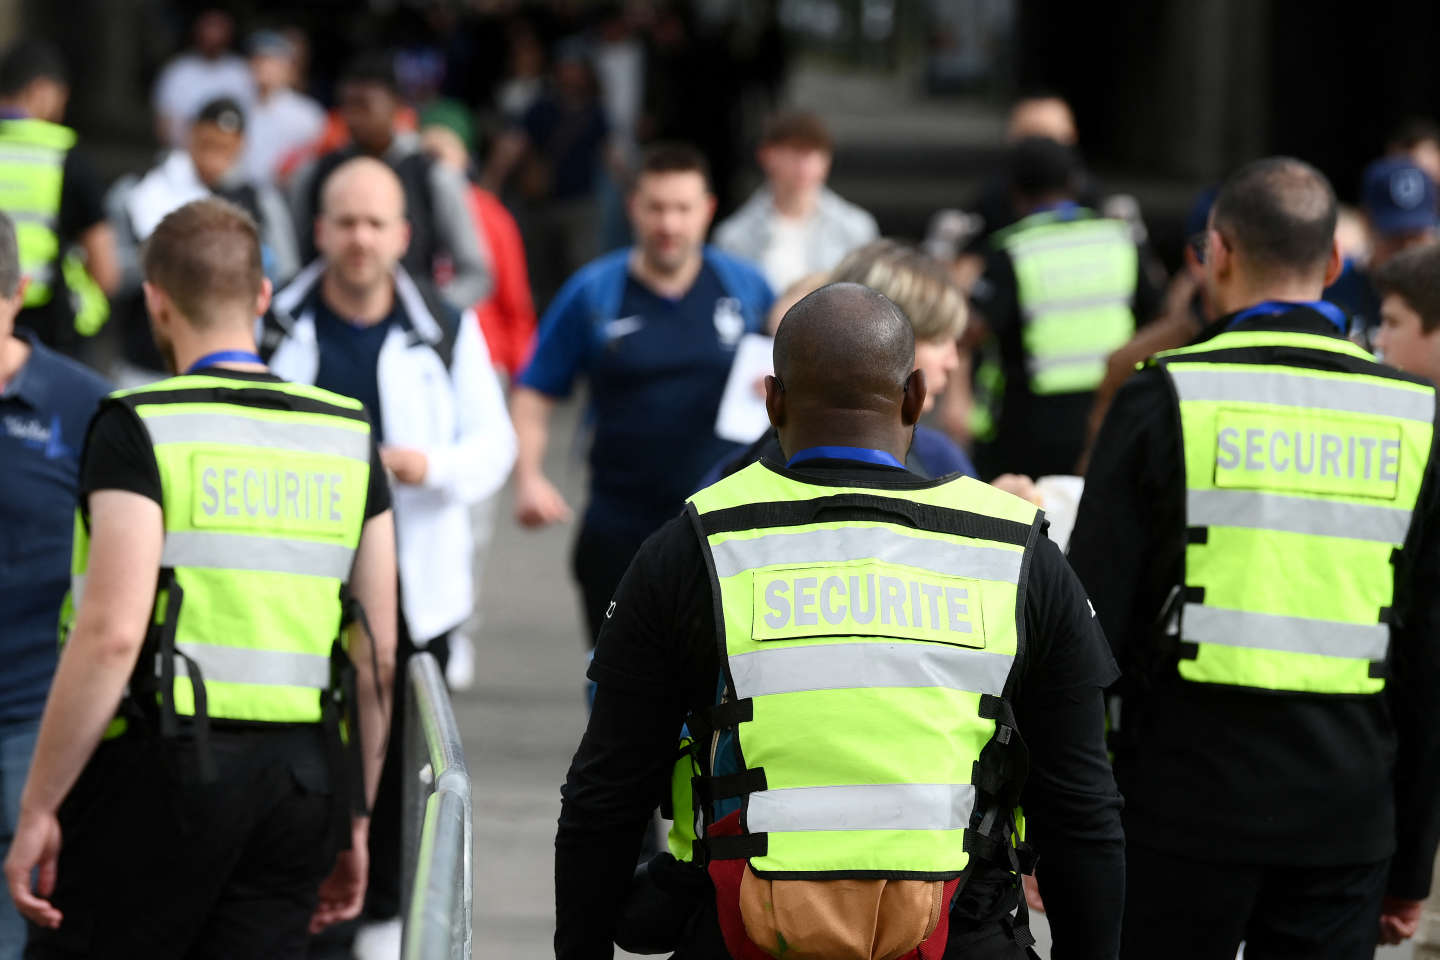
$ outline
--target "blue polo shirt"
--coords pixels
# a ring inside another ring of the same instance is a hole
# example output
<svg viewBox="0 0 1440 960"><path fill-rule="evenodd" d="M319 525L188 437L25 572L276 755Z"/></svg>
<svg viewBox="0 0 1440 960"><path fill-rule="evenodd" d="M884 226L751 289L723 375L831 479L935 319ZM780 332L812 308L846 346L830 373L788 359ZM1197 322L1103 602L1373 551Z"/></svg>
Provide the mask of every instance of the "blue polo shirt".
<svg viewBox="0 0 1440 960"><path fill-rule="evenodd" d="M0 680L0 723L27 720L40 716L56 664L58 613L69 582L74 515L77 501L79 459L89 421L110 387L89 369L40 345L32 333L19 332L32 346L31 356L0 394L0 522Z"/></svg>
<svg viewBox="0 0 1440 960"><path fill-rule="evenodd" d="M378 363L381 350L393 324L400 322L401 307L398 298L389 314L379 322L368 326L351 323L334 312L321 297L315 297L312 313L318 346L319 364L314 385L362 402L369 414L377 443L384 440L378 377Z"/></svg>
<svg viewBox="0 0 1440 960"><path fill-rule="evenodd" d="M719 403L741 335L759 330L774 298L762 276L749 264L707 247L702 269L687 293L677 299L661 297L629 274L628 251L618 251L582 269L560 292L543 320L534 357L520 378L520 384L556 398L567 396L580 375L588 380L593 441L590 452L591 494L585 525L643 537L675 514L713 463L739 450L740 446L717 438L714 429Z"/></svg>

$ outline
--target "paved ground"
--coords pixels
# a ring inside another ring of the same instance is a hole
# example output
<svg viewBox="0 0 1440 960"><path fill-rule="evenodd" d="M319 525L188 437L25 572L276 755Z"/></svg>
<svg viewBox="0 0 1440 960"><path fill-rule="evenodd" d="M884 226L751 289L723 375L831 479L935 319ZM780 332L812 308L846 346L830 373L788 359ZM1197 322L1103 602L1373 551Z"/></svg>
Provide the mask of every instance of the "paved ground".
<svg viewBox="0 0 1440 960"><path fill-rule="evenodd" d="M474 781L474 836L476 851L474 957L478 960L537 960L552 955L553 911L553 837L559 806L559 788L584 725L582 694L584 652L577 599L567 571L572 526L535 533L521 531L512 520L510 491L501 495L496 517L496 534L483 584L482 601L487 618L477 642L477 681L473 690L455 698L457 718L466 739L467 757ZM549 476L564 488L573 507L580 507L583 469L568 453L575 428L574 408L562 408L557 418ZM1410 960L1410 949L1379 951L1376 960ZM1036 924L1042 955L1048 957L1048 932L1041 917Z"/></svg>

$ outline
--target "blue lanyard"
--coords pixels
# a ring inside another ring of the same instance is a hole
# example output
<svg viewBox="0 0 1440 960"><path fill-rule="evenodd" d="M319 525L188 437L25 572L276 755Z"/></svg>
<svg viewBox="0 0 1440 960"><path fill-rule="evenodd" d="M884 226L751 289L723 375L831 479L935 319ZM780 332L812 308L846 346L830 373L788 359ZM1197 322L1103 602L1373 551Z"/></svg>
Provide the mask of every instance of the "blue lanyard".
<svg viewBox="0 0 1440 960"><path fill-rule="evenodd" d="M820 459L834 459L851 460L904 469L904 464L888 452L876 449L839 445L811 447L798 452L787 460L787 468L809 460Z"/></svg>
<svg viewBox="0 0 1440 960"><path fill-rule="evenodd" d="M221 350L204 355L196 361L185 371L185 375L191 375L221 363L245 363L264 364L263 358L254 352L242 350Z"/></svg>
<svg viewBox="0 0 1440 960"><path fill-rule="evenodd" d="M1321 314L1334 324L1342 335L1348 334L1349 320L1343 311L1335 304L1325 301L1265 301L1240 311L1233 316L1227 327L1228 330L1248 319L1258 316L1266 316L1284 312L1298 307L1310 309Z"/></svg>

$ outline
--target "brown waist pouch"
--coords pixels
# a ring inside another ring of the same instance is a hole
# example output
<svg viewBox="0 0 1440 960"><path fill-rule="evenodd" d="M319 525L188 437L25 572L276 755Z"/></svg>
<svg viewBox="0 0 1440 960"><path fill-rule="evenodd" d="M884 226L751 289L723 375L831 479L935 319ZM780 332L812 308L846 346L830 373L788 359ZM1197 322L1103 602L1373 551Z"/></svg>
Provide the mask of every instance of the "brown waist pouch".
<svg viewBox="0 0 1440 960"><path fill-rule="evenodd" d="M766 879L756 875L747 864L741 880L739 904L743 922L750 940L771 955L789 960L894 960L911 952L934 933L942 915L944 883L940 881L867 879L806 880Z"/></svg>

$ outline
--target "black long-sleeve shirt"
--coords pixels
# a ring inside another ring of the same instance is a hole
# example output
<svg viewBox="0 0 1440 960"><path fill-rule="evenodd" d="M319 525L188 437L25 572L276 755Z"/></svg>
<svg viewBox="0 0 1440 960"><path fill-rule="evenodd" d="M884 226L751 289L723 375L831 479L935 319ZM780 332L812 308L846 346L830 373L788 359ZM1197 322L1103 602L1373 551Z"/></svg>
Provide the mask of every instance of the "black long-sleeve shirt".
<svg viewBox="0 0 1440 960"><path fill-rule="evenodd" d="M1138 740L1117 771L1126 799L1126 840L1169 853L1211 861L1320 866L1378 862L1393 855L1390 894L1419 899L1427 893L1440 825L1440 591L1440 493L1437 458L1432 455L1409 537L1396 562L1396 606L1401 622L1392 629L1389 680L1384 696L1343 697L1272 693L1184 682L1171 664L1156 665L1156 623L1170 591L1183 580L1185 487L1177 406L1161 370L1139 372L1119 392L1096 442L1068 556L1094 604L1127 682L1144 674L1154 682L1143 692L1132 691L1121 722ZM1336 334L1333 324L1307 308L1242 322L1235 329ZM1200 334L1205 341L1229 326L1225 317Z"/></svg>
<svg viewBox="0 0 1440 960"><path fill-rule="evenodd" d="M556 958L574 960L612 956L612 931L636 861L642 831L668 787L678 732L688 712L713 704L719 672L710 584L699 542L687 518L672 519L645 543L624 578L600 635L589 675L597 687L593 713L567 776L556 842ZM1029 657L1016 701L1018 727L1030 750L1030 775L1022 796L1030 838L1040 854L1038 874L1060 958L1115 957L1123 898L1123 840L1119 819L1120 801L1104 749L1102 690L1119 676L1083 592L1055 545L1042 537L1032 562L1025 608ZM974 876L951 916L960 932L994 922L1013 905L1001 870L990 868ZM910 472L843 461L814 460L798 471L819 477L918 481ZM720 934L711 919L708 934L717 944Z"/></svg>

